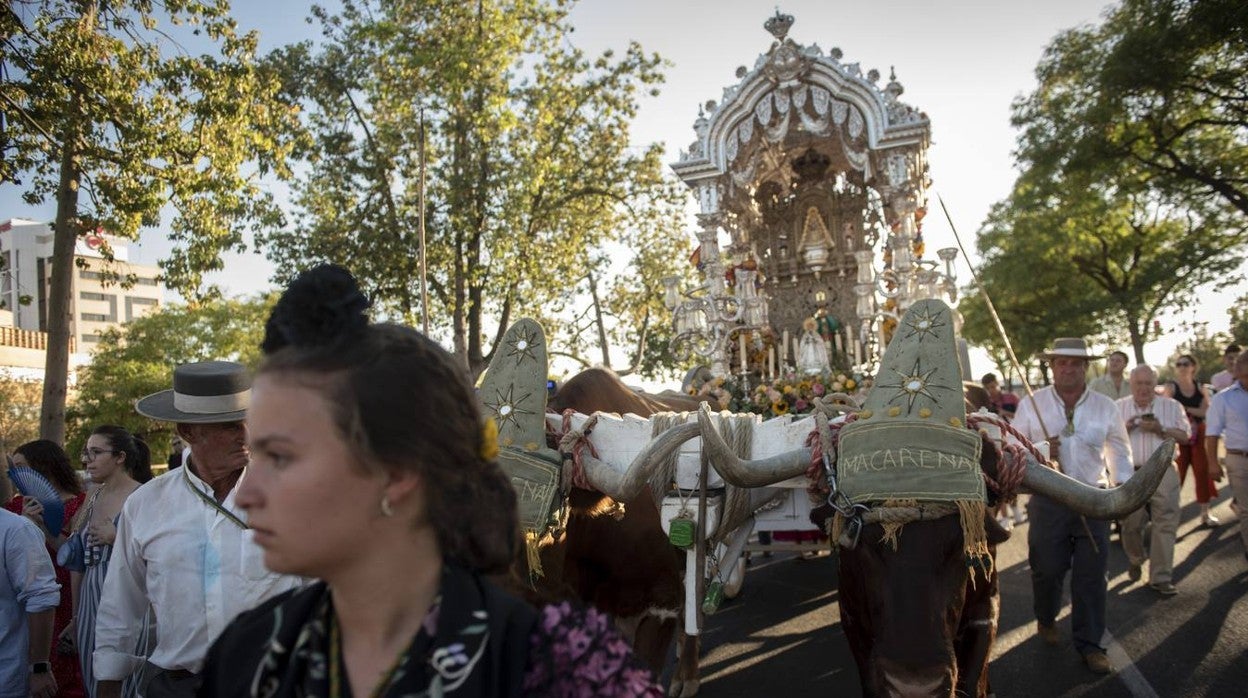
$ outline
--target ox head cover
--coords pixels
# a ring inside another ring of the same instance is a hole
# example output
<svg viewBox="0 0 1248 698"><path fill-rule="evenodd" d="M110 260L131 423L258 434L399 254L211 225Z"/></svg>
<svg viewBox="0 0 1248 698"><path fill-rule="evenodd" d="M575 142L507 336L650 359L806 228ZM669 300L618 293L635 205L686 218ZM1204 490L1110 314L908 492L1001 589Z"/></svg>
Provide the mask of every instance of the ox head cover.
<svg viewBox="0 0 1248 698"><path fill-rule="evenodd" d="M508 329L478 387L478 395L486 417L494 419L498 427L499 463L516 489L521 528L530 536L543 532L558 508L561 462L560 456L546 445L545 416L547 393L547 347L542 327L532 319L521 319Z"/></svg>
<svg viewBox="0 0 1248 698"><path fill-rule="evenodd" d="M961 373L957 359L951 311L942 301L925 299L914 304L904 315L883 357L880 371L856 421L846 425L841 432L837 465L841 490L855 503L884 502L955 502L963 512L964 530L977 511L982 513L986 495L980 467L981 441L979 434L967 428ZM978 537L968 530L968 548L978 548Z"/></svg>

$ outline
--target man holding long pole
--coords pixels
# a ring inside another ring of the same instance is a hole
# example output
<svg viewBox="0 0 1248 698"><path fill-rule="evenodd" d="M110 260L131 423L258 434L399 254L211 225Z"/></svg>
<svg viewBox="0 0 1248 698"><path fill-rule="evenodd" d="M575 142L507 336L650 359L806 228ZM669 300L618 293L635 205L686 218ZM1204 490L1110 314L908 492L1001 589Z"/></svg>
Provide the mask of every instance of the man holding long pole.
<svg viewBox="0 0 1248 698"><path fill-rule="evenodd" d="M1093 486L1106 487L1128 480L1133 471L1128 435L1114 400L1088 389L1086 375L1090 360L1102 358L1090 354L1083 338L1059 338L1043 357L1051 363L1055 385L1041 389L1020 405L1013 426L1034 442L1047 441L1064 474ZM1034 607L1040 637L1049 644L1058 644L1058 633L1055 622L1062 605L1062 591L1067 571L1071 571L1072 625L1074 645L1092 671L1103 674L1113 671L1101 642L1105 629L1109 524L1105 521L1087 520L1070 509L1042 495L1032 495L1029 507L1029 563L1032 571ZM1114 483L1106 480L1107 465L1112 469Z"/></svg>

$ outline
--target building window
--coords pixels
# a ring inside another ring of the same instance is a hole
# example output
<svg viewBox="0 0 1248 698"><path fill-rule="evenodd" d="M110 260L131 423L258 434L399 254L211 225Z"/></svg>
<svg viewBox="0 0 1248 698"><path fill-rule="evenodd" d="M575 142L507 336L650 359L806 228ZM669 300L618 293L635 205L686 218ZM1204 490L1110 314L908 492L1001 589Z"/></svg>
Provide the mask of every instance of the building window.
<svg viewBox="0 0 1248 698"><path fill-rule="evenodd" d="M80 299L92 301L103 301L107 300L111 297L107 294L84 291L80 293Z"/></svg>
<svg viewBox="0 0 1248 698"><path fill-rule="evenodd" d="M81 339L83 343L98 343L102 337L98 334L92 333L94 334L86 334L82 335Z"/></svg>
<svg viewBox="0 0 1248 698"><path fill-rule="evenodd" d="M79 270L79 276L81 279L94 280L100 280L103 278L101 273L93 271L85 270Z"/></svg>
<svg viewBox="0 0 1248 698"><path fill-rule="evenodd" d="M135 284L141 286L150 286L154 287L157 286L157 280L154 278L136 277Z"/></svg>
<svg viewBox="0 0 1248 698"><path fill-rule="evenodd" d="M150 306L155 305L158 303L157 299L140 297L130 297L126 299L133 305L143 305Z"/></svg>
<svg viewBox="0 0 1248 698"><path fill-rule="evenodd" d="M81 320L95 322L107 322L109 318L106 314L90 313L85 313L81 313Z"/></svg>

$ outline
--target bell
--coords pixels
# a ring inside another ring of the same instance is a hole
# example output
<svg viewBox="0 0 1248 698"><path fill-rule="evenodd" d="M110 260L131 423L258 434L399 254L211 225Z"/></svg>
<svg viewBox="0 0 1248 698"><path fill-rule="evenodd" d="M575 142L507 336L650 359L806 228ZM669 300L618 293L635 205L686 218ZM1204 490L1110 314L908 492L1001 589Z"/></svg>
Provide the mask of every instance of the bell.
<svg viewBox="0 0 1248 698"><path fill-rule="evenodd" d="M671 520L669 527L669 540L673 546L683 549L687 549L693 546L695 537L696 524L692 517L686 512L682 512Z"/></svg>

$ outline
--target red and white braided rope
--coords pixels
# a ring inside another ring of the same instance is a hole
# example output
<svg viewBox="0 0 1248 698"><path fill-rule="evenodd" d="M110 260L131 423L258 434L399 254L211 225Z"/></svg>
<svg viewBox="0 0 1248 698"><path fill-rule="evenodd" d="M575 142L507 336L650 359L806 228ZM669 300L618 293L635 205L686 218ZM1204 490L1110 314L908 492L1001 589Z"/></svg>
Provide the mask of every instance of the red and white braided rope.
<svg viewBox="0 0 1248 698"><path fill-rule="evenodd" d="M588 480L585 474L583 462L584 453L588 450L589 454L595 458L600 458L596 448L588 438L599 419L597 413L589 417L579 430L572 428L572 417L577 411L569 408L562 412L562 431L553 431L558 446L558 450L566 461L570 460L572 465L571 482L574 487L591 491L596 490Z"/></svg>

